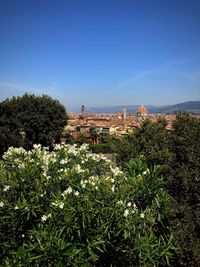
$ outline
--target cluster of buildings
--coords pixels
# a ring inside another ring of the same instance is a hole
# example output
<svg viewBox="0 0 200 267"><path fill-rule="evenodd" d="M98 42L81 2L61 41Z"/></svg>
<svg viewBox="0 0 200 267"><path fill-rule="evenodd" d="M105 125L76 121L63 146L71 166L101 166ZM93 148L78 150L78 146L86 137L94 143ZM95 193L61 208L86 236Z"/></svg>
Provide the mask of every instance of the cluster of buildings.
<svg viewBox="0 0 200 267"><path fill-rule="evenodd" d="M80 114L76 114L70 113L68 115L68 125L65 126L64 132L69 134L75 138L82 136L87 139L92 139L92 135L97 134L106 134L112 136L121 136L131 132L136 128L139 127L144 119L148 118L150 121L155 122L161 117L166 119L167 123L166 129L171 130L172 128L172 123L175 119L175 115L150 114L145 106L141 105L138 109L136 113L127 113L125 108L120 112L113 114L90 114L86 112L84 106L82 106Z"/></svg>

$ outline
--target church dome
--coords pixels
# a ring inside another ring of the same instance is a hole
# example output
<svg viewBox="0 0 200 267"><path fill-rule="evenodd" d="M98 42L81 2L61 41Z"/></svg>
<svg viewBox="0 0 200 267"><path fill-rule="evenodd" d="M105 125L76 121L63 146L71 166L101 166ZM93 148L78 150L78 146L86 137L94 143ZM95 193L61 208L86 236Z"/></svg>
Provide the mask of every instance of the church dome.
<svg viewBox="0 0 200 267"><path fill-rule="evenodd" d="M137 113L137 115L140 116L144 116L148 115L148 111L146 107L143 105L142 105L138 108Z"/></svg>

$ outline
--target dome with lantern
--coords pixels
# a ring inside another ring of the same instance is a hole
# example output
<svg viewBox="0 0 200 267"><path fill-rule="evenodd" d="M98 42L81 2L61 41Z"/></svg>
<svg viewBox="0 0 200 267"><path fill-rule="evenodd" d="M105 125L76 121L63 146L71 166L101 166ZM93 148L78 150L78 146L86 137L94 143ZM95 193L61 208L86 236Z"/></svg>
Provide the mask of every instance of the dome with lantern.
<svg viewBox="0 0 200 267"><path fill-rule="evenodd" d="M138 108L137 112L137 116L142 117L144 117L148 115L148 111L146 107L143 105L142 105Z"/></svg>

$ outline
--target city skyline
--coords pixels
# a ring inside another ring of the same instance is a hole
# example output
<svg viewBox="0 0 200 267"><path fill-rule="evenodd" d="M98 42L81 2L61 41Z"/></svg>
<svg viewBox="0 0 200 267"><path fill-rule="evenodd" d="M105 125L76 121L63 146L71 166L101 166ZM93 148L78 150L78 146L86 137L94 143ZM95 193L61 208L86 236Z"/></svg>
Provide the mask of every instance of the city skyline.
<svg viewBox="0 0 200 267"><path fill-rule="evenodd" d="M53 1L27 1L21 0L17 1L9 0L0 2L0 102L7 97L22 95L27 92L38 95L45 94L58 99L70 112L83 104L88 107L144 104L149 105L167 105L190 101L200 100L200 1L196 0L188 1L184 0L164 1L153 0L149 1L110 1L93 1L89 0L83 1Z"/></svg>

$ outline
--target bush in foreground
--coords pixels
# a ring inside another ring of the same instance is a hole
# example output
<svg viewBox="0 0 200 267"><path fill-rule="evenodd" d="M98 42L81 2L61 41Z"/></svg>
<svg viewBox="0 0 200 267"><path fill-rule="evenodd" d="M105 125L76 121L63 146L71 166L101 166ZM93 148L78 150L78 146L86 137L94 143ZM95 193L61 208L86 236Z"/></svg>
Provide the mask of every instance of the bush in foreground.
<svg viewBox="0 0 200 267"><path fill-rule="evenodd" d="M0 171L1 185L0 216L1 220L0 241L2 245L1 254L2 266L134 266L165 266L169 265L174 252L173 240L166 226L170 211L170 198L163 188L163 181L159 174L158 168L148 169L145 163L141 160L136 160L129 163L127 174L123 173L103 156L90 153L85 144L79 148L74 145L56 146L52 152L40 147L40 145L35 145L32 151L27 151L21 148L11 148L4 155Z"/></svg>

